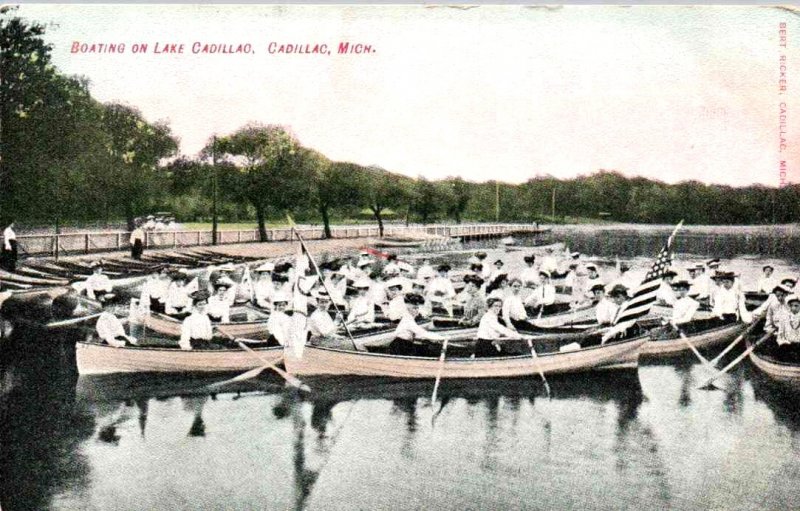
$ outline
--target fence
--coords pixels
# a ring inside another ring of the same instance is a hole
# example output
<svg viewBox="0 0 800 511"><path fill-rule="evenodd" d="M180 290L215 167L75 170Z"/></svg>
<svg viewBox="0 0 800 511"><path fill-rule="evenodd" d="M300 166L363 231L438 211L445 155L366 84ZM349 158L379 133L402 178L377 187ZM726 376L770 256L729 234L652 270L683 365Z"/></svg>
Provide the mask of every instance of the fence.
<svg viewBox="0 0 800 511"><path fill-rule="evenodd" d="M78 233L21 235L16 237L22 254L56 256L60 255L128 250L130 233L125 231L101 231ZM512 233L535 232L539 226L535 224L438 224L434 225L412 225L408 226L384 225L384 237L421 237L498 236ZM149 231L145 233L145 247L150 249L204 246L212 245L212 230L177 230L175 231ZM256 228L245 230L218 230L218 244L250 243L259 241L259 232ZM354 226L331 226L332 238L355 238L380 236L378 226ZM291 228L276 228L266 230L266 241L290 241L293 235ZM325 233L322 226L303 226L296 229L306 239L322 239Z"/></svg>

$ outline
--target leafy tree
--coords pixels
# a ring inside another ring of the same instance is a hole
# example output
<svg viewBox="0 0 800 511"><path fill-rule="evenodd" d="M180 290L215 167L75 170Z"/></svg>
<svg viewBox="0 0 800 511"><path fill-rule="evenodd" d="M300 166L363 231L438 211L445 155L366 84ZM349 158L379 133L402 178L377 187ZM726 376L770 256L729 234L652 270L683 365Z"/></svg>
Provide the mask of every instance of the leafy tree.
<svg viewBox="0 0 800 511"><path fill-rule="evenodd" d="M446 208L447 215L453 218L459 225L462 221L472 196L472 191L474 184L470 183L459 177L450 177L442 183L451 192L446 195L447 199Z"/></svg>
<svg viewBox="0 0 800 511"><path fill-rule="evenodd" d="M373 214L378 224L380 237L384 236L384 222L383 215L388 208L399 208L406 204L410 193L408 186L410 180L389 172L375 166L361 169L362 171L357 173L362 196L367 206Z"/></svg>
<svg viewBox="0 0 800 511"><path fill-rule="evenodd" d="M324 228L324 234L325 238L331 238L330 219L332 209L359 205L362 193L358 174L362 171L358 165L346 162L331 162L321 154L306 149L304 158L308 163L310 172L312 187L311 195L314 205L321 216Z"/></svg>

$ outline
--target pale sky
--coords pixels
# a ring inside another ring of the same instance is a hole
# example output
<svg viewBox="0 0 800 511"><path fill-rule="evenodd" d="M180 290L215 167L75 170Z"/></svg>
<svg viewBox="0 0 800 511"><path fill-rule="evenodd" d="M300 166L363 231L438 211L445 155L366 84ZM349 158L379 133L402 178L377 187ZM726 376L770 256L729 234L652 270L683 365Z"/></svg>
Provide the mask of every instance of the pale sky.
<svg viewBox="0 0 800 511"><path fill-rule="evenodd" d="M213 133L228 134L250 121L287 125L304 145L321 151L331 159L378 165L392 171L435 179L456 175L475 181L497 179L517 183L545 173L564 179L606 168L672 182L690 179L735 185L779 183L779 160L788 161L788 180L800 183L800 16L777 8L739 7L574 6L559 8L512 6L484 6L467 9L416 6L124 5L23 5L18 15L49 25L46 39L54 45L53 61L64 73L88 76L93 96L102 102L119 101L138 107L149 121L166 120L181 141L181 153L194 156ZM269 55L268 43L328 44L333 55ZM192 43L251 44L254 53L241 55L198 55L191 52ZM124 54L72 54L73 42L127 44ZM357 55L335 55L339 41L369 43L376 52ZM153 54L155 43L185 43L183 55ZM787 148L780 153L780 103L787 102ZM787 91L779 96L779 56L787 56ZM780 47L779 23L787 23L787 48ZM133 54L132 44L149 43L149 53Z"/></svg>

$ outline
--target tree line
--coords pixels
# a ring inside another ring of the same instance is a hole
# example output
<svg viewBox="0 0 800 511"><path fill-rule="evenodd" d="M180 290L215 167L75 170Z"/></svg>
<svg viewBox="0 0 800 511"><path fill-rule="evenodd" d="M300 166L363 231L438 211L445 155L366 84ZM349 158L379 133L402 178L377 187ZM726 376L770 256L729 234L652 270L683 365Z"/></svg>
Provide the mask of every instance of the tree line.
<svg viewBox="0 0 800 511"><path fill-rule="evenodd" d="M136 107L119 103L101 103L91 97L87 78L62 75L51 63L51 46L44 41L44 26L15 17L13 8L5 7L0 15L0 217L26 222L58 226L65 222L125 220L130 228L135 217L161 210L173 212L179 221L209 221L215 206L221 221L257 221L263 237L268 221L283 220L288 212L303 221L323 224L328 234L331 222L370 217L382 228L387 219L417 222L448 221L560 222L580 219L654 223L733 224L791 223L800 216L800 185L775 188L757 185L736 188L690 181L672 185L642 177L630 178L610 169L566 180L542 175L517 185L493 181L477 183L454 177L438 180L410 177L378 167L331 160L312 148L304 147L287 126L252 122L227 135L211 136L201 154L191 157L178 155L178 141L166 122L149 122ZM486 176L501 176L503 169L486 169ZM423 174L426 169L403 169Z"/></svg>

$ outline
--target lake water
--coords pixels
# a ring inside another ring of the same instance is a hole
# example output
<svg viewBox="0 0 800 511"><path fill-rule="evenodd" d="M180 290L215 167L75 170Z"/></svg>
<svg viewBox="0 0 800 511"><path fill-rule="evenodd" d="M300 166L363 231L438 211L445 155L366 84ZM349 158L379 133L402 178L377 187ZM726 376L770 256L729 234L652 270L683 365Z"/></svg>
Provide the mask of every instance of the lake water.
<svg viewBox="0 0 800 511"><path fill-rule="evenodd" d="M7 393L3 397L0 443L0 492L3 510L211 510L576 509L756 509L787 510L800 508L800 391L770 381L745 361L713 391L696 388L709 373L691 356L642 362L638 370L548 378L554 395L548 400L539 378L472 382L443 380L437 405L431 406L432 381L399 382L375 379L309 379L312 394L299 396L268 376L212 395L205 385L223 378L151 377L81 377L51 362L55 343L18 331L30 349L2 353ZM742 273L743 288L751 288L763 261L740 257L724 264ZM777 259L778 274L797 274L798 268ZM523 253L496 252L512 265L519 265ZM640 270L647 265L648 257L634 258ZM693 262L701 256L685 256L677 262Z"/></svg>

